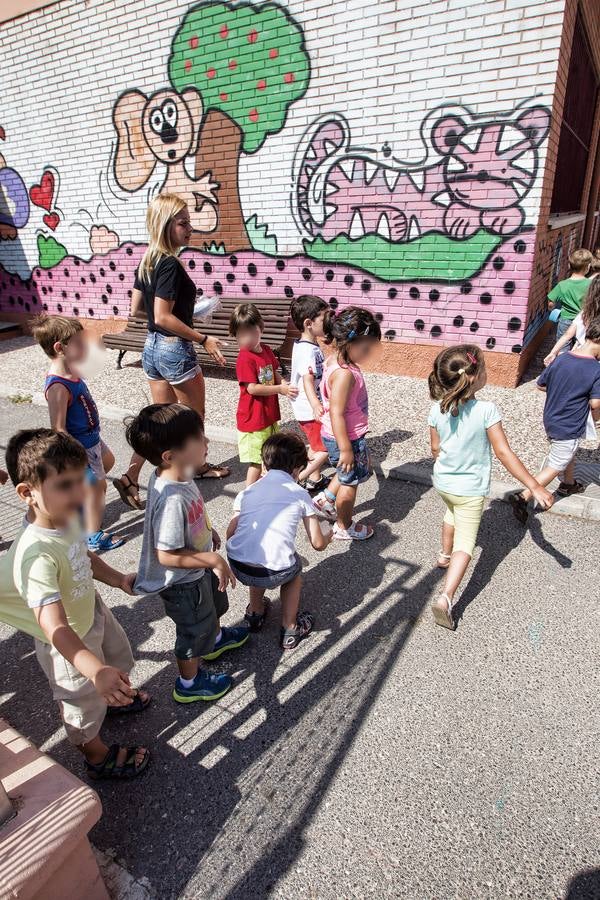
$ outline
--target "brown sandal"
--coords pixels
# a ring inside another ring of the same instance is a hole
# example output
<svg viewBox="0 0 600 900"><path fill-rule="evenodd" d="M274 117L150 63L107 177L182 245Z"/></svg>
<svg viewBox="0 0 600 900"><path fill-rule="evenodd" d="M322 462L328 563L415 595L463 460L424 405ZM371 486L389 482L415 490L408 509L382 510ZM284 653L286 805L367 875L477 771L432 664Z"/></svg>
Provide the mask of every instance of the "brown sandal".
<svg viewBox="0 0 600 900"><path fill-rule="evenodd" d="M131 508L137 510L141 510L145 507L139 497L139 485L132 481L128 474L124 473L120 478L116 478L111 481L117 491L122 501ZM123 483L126 478L129 484ZM131 493L132 488L135 493Z"/></svg>
<svg viewBox="0 0 600 900"><path fill-rule="evenodd" d="M194 476L195 479L200 480L204 479L211 480L217 480L229 477L231 473L231 469L227 466L213 465L207 462L203 467L201 471L196 473Z"/></svg>

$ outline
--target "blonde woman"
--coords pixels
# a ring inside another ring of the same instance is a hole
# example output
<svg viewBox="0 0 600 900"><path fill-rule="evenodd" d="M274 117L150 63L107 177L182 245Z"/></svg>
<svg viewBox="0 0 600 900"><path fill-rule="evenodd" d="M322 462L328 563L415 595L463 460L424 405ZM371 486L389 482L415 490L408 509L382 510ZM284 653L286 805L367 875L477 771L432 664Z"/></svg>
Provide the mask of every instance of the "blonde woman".
<svg viewBox="0 0 600 900"><path fill-rule="evenodd" d="M149 383L153 403L183 403L197 411L204 421L205 414L205 383L196 355L194 344L200 344L216 363L223 365L225 360L221 352L222 342L216 338L196 331L193 321L193 310L196 298L196 286L178 259L179 252L190 240L192 230L187 203L176 194L164 193L157 196L148 207L146 220L150 241L138 268L132 294L131 312L133 316L145 311L148 321L148 333L142 356L142 365ZM134 454L128 471L113 483L124 502L135 508L141 508L138 491L138 476L143 463L141 458ZM222 478L230 474L229 468L206 464L196 477L207 478Z"/></svg>

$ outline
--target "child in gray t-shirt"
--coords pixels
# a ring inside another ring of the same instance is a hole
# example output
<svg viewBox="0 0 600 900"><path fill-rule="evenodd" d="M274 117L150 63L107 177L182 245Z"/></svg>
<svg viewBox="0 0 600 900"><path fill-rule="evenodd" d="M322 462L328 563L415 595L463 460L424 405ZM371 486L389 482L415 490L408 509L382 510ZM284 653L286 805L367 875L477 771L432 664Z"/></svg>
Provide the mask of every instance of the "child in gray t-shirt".
<svg viewBox="0 0 600 900"><path fill-rule="evenodd" d="M128 423L127 438L134 450L157 467L149 482L141 558L135 586L135 593L159 593L164 603L166 613L176 624L175 654L180 672L172 696L180 703L218 699L232 686L232 678L225 674L210 674L199 666L200 660L213 660L225 652L242 646L248 639L249 631L246 627L220 627L219 620L228 609L227 586L236 584L230 568L217 551L221 544L219 536L213 529L202 496L192 476L205 464L208 444L200 416L187 406L176 404L150 404Z"/></svg>

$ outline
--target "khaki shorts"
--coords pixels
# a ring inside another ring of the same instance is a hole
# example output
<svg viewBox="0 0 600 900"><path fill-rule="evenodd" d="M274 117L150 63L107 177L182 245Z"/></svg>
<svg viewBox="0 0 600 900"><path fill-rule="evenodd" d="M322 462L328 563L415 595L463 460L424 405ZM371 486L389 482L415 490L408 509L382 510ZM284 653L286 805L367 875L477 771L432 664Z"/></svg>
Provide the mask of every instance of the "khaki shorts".
<svg viewBox="0 0 600 900"><path fill-rule="evenodd" d="M35 648L38 661L49 682L54 700L58 702L68 739L75 745L89 742L98 735L105 717L107 707L102 697L98 694L90 680L86 678L50 644L36 640ZM123 629L97 594L92 627L82 639L86 647L103 662L127 673L133 668L134 660L129 642Z"/></svg>

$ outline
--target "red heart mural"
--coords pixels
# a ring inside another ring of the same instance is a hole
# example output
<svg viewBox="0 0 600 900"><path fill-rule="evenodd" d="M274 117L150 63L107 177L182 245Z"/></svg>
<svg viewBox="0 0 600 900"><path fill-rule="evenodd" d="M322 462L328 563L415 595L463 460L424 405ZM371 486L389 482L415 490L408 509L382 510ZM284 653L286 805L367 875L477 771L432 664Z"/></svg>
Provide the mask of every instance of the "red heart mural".
<svg viewBox="0 0 600 900"><path fill-rule="evenodd" d="M50 229L54 231L57 227L60 221L60 216L56 213L48 213L43 216L43 221Z"/></svg>
<svg viewBox="0 0 600 900"><path fill-rule="evenodd" d="M45 171L42 176L39 185L34 185L30 188L29 193L31 200L33 204L48 211L51 209L54 193L55 181L53 173L49 171ZM58 220L54 226L55 228L58 223Z"/></svg>

